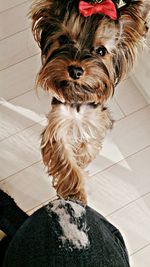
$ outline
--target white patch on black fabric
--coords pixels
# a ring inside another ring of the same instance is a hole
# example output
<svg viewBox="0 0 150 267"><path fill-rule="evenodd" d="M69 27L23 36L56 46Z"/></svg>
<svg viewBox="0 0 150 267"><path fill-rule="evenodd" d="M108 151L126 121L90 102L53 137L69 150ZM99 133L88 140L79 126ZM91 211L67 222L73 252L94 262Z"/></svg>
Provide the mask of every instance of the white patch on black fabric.
<svg viewBox="0 0 150 267"><path fill-rule="evenodd" d="M62 235L58 237L62 242L63 246L67 242L69 242L74 248L79 249L83 249L88 248L90 244L88 236L88 230L85 217L86 216L86 212L85 207L80 204L76 202L71 201L62 199L58 199L50 203L50 206L47 207L48 213L52 212L56 214L58 219L58 222L62 230Z"/></svg>

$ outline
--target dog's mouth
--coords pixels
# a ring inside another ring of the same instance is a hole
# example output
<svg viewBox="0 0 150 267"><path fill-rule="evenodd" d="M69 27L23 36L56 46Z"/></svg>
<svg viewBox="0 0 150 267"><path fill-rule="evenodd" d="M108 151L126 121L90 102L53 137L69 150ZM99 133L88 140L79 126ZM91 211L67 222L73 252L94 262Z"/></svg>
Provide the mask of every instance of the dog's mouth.
<svg viewBox="0 0 150 267"><path fill-rule="evenodd" d="M85 82L83 83L75 81L65 80L59 80L58 78L53 80L50 79L37 81L37 86L41 86L45 90L51 92L55 98L59 101L63 103L72 104L85 104L94 103L96 104L105 102L109 97L113 91L112 89L113 87L110 81L111 80L99 81L98 81L92 84Z"/></svg>
<svg viewBox="0 0 150 267"><path fill-rule="evenodd" d="M63 81L55 81L56 88L57 87L59 88L57 89L64 90L68 90L70 89L76 92L77 93L81 92L86 93L92 93L90 94L94 93L95 89L96 88L90 88L92 87L83 84L79 84L76 82L72 82L65 80L61 80Z"/></svg>
<svg viewBox="0 0 150 267"><path fill-rule="evenodd" d="M108 82L96 82L92 88L89 84L83 83L74 82L65 80L55 80L53 83L54 90L55 96L59 101L72 104L75 103L94 103L96 104L101 103L109 97L110 91L110 83Z"/></svg>

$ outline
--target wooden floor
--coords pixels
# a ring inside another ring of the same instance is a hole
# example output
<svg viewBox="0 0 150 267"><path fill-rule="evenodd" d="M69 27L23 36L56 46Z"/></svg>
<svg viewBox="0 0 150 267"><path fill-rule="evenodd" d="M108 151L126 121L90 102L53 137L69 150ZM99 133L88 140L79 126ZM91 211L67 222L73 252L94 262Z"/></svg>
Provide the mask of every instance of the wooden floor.
<svg viewBox="0 0 150 267"><path fill-rule="evenodd" d="M30 23L26 17L29 7L31 1L17 0L1 0L0 5L0 187L10 194L16 201L21 208L31 214L36 209L54 197L55 193L48 178L42 163L39 146L40 142L40 134L46 122L45 116L49 109L50 105L50 97L40 90L38 96L33 89L36 74L40 66L40 52L33 39L30 28ZM108 104L113 116L116 121L114 128L108 135L103 144L103 149L100 155L96 159L88 168L91 177L87 179L86 186L88 194L89 204L104 215L118 227L124 235L129 251L132 267L150 267L150 149L150 106L135 85L130 76L117 89L114 97ZM149 73L144 72L144 66L141 75L145 74L150 83Z"/></svg>

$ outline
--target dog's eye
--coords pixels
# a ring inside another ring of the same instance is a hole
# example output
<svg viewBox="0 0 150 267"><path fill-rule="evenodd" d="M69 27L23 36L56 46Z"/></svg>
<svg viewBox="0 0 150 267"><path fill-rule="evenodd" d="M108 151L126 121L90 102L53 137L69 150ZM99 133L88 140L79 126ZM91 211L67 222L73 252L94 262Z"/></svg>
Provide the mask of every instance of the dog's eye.
<svg viewBox="0 0 150 267"><path fill-rule="evenodd" d="M98 55L102 56L102 57L106 55L107 51L107 49L103 46L99 46L101 47L96 48L96 50L95 50Z"/></svg>
<svg viewBox="0 0 150 267"><path fill-rule="evenodd" d="M64 45L69 43L69 39L66 35L62 35L59 37L59 41L60 45Z"/></svg>

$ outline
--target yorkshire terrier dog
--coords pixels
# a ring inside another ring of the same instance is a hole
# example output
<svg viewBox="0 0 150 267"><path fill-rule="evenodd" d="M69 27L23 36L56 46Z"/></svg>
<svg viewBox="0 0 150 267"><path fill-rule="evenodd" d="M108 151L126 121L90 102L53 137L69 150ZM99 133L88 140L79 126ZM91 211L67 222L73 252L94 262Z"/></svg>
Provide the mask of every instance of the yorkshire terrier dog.
<svg viewBox="0 0 150 267"><path fill-rule="evenodd" d="M41 0L35 2L32 6L30 14L33 22L32 29L35 39L41 49L42 66L37 77L37 86L43 87L44 90L52 93L53 97L51 110L48 117L48 124L42 135L41 149L44 163L48 168L48 174L53 176L53 184L59 195L65 198L70 197L86 202L86 196L83 184L83 179L86 174L84 169L95 157L99 152L102 141L108 129L112 128L112 120L108 110L105 107L105 103L108 98L113 95L116 85L122 80L132 67L136 57L138 47L144 42L148 28L146 21L148 16L149 6L148 2L143 0L88 0L84 1L78 0Z"/></svg>

